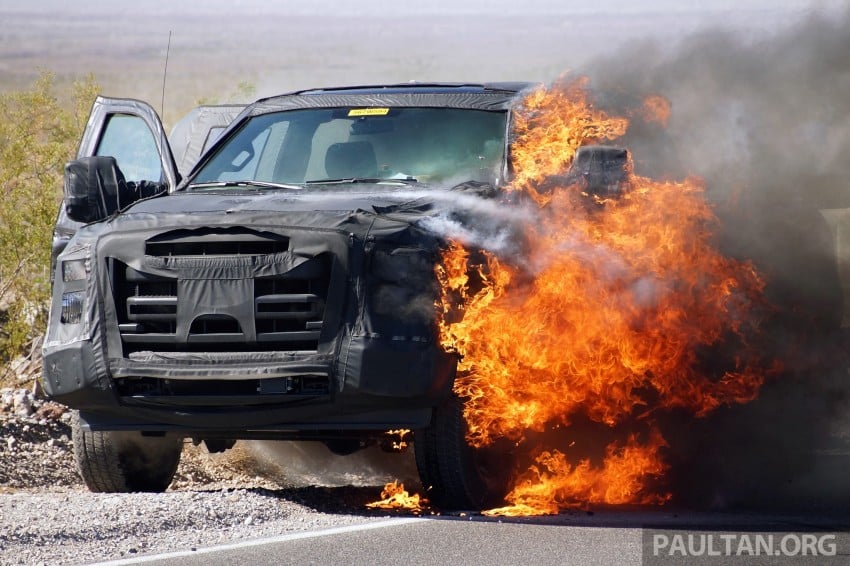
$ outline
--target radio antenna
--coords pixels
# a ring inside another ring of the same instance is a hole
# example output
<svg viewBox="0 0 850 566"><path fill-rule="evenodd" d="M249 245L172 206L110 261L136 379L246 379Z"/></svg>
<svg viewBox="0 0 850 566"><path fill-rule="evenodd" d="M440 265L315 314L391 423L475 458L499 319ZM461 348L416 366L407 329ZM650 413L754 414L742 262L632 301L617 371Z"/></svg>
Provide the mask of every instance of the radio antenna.
<svg viewBox="0 0 850 566"><path fill-rule="evenodd" d="M161 116L164 115L164 104L166 83L167 71L169 55L170 51L170 47L172 32L173 31L169 30L168 42L166 51L164 71L162 85L161 110L160 112Z"/></svg>

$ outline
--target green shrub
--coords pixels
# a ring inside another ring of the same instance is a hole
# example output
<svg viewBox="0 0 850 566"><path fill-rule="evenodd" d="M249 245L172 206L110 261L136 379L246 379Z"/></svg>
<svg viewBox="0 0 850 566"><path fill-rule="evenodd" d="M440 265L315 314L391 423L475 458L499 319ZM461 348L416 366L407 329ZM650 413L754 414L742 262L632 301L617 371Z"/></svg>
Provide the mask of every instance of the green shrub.
<svg viewBox="0 0 850 566"><path fill-rule="evenodd" d="M49 265L53 226L62 196L62 181L64 164L74 157L90 108L98 88L92 76L75 83L63 102L56 96L53 75L44 73L28 91L0 93L0 317L0 367L23 352L29 342L44 332L50 288Z"/></svg>

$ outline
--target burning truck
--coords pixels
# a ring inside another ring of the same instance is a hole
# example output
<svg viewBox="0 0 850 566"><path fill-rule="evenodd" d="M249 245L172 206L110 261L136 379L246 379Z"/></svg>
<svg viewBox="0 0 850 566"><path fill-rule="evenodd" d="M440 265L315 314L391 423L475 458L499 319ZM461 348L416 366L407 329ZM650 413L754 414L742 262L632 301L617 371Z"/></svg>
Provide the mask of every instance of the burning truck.
<svg viewBox="0 0 850 566"><path fill-rule="evenodd" d="M49 326L44 346L44 389L52 398L78 410L73 435L78 469L93 491L161 491L171 483L185 438L204 443L210 451L226 451L238 439L311 440L343 455L374 444L392 446L393 431L411 431L419 474L428 498L442 508L489 509L505 514L549 513L585 503L665 502L670 496L658 481L666 471L664 438L654 416L673 409L702 417L722 405L750 402L778 365L759 350L759 321L770 308L763 296L764 282L752 263L718 253L711 234L716 220L698 179L658 182L634 173L628 151L616 145L629 122L594 108L585 80L565 79L550 88L524 83L394 85L308 90L260 100L248 106L198 110L171 133L176 155L153 108L139 101L97 99L77 156L66 168L65 198L54 236L55 275ZM611 431L597 447L586 447L582 422ZM658 97L646 109L659 113Z"/></svg>

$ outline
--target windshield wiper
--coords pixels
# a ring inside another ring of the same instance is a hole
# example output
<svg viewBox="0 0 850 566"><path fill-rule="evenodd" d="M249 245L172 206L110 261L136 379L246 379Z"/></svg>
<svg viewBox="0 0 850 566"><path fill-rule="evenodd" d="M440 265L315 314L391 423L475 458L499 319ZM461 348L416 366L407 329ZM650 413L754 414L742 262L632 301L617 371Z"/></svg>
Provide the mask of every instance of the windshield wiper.
<svg viewBox="0 0 850 566"><path fill-rule="evenodd" d="M331 179L312 180L304 182L306 185L333 184L375 183L390 183L407 184L418 183L418 181L415 177L407 176L409 177L393 178L378 178L354 177Z"/></svg>
<svg viewBox="0 0 850 566"><path fill-rule="evenodd" d="M255 187L265 189L303 190L304 187L300 185L276 183L261 181L223 181L217 182L194 183L187 185L188 189L219 188L242 187Z"/></svg>

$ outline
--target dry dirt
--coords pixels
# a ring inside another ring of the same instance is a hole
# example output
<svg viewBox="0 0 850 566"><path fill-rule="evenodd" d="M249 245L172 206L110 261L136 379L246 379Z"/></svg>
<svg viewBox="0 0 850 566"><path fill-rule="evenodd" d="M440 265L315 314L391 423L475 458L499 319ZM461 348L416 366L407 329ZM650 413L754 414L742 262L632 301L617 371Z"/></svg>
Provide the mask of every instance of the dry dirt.
<svg viewBox="0 0 850 566"><path fill-rule="evenodd" d="M84 489L84 485L75 468L70 425L71 411L57 403L36 398L28 389L3 389L0 396L0 494L21 491ZM280 489L284 486L274 466L258 460L243 442L225 453L209 454L202 444L197 446L187 441L184 447L180 465L170 490L263 489Z"/></svg>
<svg viewBox="0 0 850 566"><path fill-rule="evenodd" d="M336 459L318 456L328 451L321 446L306 449L279 443L238 442L232 450L211 455L203 445L196 446L187 440L176 476L166 493L89 493L76 471L71 440L71 412L63 406L37 397L31 389L0 387L0 565L83 564L166 552L191 550L226 543L354 524L407 512L367 508L367 504L379 499L386 472L376 473L375 456L335 463ZM300 458L302 468L279 465L280 459ZM323 473L335 482L319 483ZM349 469L360 466L361 473L352 475Z"/></svg>

